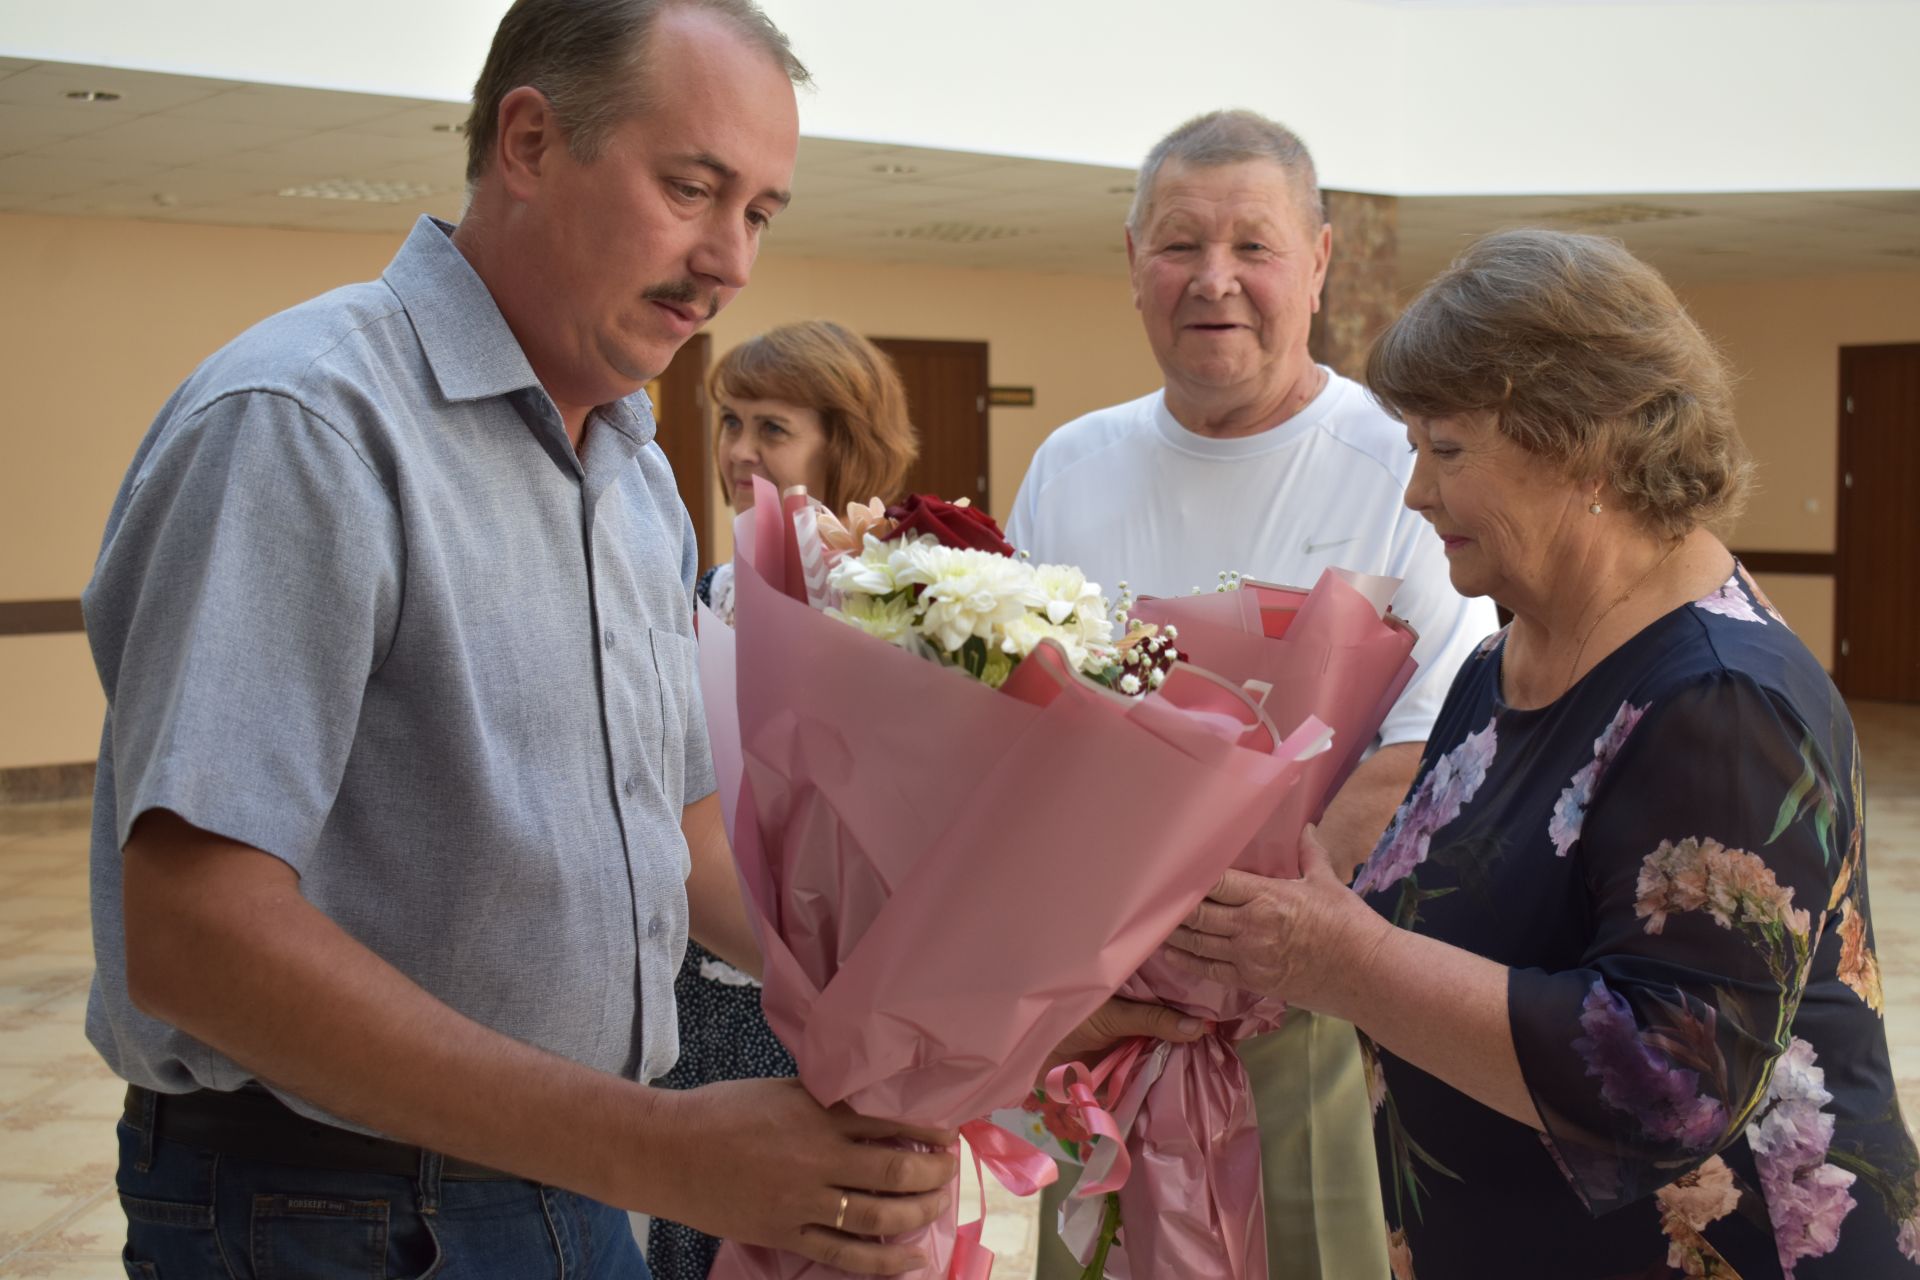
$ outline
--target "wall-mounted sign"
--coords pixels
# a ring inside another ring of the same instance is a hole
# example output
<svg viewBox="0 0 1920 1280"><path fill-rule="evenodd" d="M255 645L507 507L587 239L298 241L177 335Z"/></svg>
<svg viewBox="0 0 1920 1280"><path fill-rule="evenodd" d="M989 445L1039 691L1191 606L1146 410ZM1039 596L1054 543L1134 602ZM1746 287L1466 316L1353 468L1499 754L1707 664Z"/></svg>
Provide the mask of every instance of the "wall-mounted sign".
<svg viewBox="0 0 1920 1280"><path fill-rule="evenodd" d="M987 393L989 406L1014 407L1032 407L1036 404L1034 387L992 386Z"/></svg>

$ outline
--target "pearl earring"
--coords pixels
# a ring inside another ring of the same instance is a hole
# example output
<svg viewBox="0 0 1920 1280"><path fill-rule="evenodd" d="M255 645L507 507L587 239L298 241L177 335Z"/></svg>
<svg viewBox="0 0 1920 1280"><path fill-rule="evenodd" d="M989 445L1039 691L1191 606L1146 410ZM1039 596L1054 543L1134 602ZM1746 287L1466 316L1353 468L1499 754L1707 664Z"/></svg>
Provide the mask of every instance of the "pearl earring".
<svg viewBox="0 0 1920 1280"><path fill-rule="evenodd" d="M1590 514L1597 516L1603 513L1604 508L1598 500L1597 494L1588 507Z"/></svg>

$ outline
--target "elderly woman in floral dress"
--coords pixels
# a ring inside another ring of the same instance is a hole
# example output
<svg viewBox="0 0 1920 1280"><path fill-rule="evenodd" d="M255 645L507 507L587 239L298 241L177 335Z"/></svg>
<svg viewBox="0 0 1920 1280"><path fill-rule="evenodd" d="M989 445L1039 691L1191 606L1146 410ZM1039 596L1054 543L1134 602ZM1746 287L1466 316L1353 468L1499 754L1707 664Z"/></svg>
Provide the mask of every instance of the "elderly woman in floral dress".
<svg viewBox="0 0 1920 1280"><path fill-rule="evenodd" d="M1860 760L1849 714L1823 670L1707 525L1735 512L1749 467L1732 424L1724 364L1657 274L1608 240L1523 230L1482 239L1424 291L1375 346L1367 381L1405 425L1418 459L1406 498L1441 534L1457 589L1496 598L1514 617L1459 672L1410 794L1350 890L1337 881L1310 835L1295 882L1230 874L1172 940L1188 967L1356 1023L1367 1051L1394 1271L1403 1277L1882 1277L1920 1274L1920 1165L1894 1093L1868 904Z"/></svg>

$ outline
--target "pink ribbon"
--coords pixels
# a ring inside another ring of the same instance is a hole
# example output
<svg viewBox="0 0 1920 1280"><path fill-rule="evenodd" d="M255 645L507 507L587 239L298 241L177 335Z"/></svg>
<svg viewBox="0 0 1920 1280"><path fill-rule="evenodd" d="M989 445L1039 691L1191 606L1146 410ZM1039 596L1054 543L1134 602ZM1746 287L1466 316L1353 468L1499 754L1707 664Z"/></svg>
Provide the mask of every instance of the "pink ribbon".
<svg viewBox="0 0 1920 1280"><path fill-rule="evenodd" d="M1030 1196L1059 1176L1055 1162L1031 1143L985 1119L977 1119L959 1128L973 1156L980 1195L980 1214L975 1221L958 1227L948 1272L949 1280L989 1280L996 1255L981 1242L987 1210L984 1187L984 1171L990 1171L1005 1188L1016 1196Z"/></svg>
<svg viewBox="0 0 1920 1280"><path fill-rule="evenodd" d="M1093 1181L1083 1177L1071 1194L1076 1200L1114 1192L1126 1183L1132 1167L1124 1136L1110 1110L1118 1104L1152 1041L1145 1037L1132 1037L1112 1049L1090 1072L1082 1062L1070 1061L1053 1069L1047 1076L1046 1093L1053 1102L1066 1106L1079 1124L1095 1137L1095 1149L1103 1142L1112 1144L1113 1160L1104 1176ZM1104 1100L1095 1095L1103 1083L1107 1086Z"/></svg>

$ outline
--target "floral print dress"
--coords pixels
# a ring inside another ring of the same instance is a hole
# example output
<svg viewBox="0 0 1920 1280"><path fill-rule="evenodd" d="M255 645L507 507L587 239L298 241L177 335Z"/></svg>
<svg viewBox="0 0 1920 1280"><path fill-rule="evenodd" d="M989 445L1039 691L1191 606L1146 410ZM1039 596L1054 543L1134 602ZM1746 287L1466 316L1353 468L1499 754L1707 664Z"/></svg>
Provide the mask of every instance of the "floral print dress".
<svg viewBox="0 0 1920 1280"><path fill-rule="evenodd" d="M1397 1277L1784 1277L1813 1280L1920 1276L1920 1163L1894 1093L1868 900L1861 767L1849 714L1825 673L1740 568L1719 592L1658 619L1544 709L1508 708L1499 694L1504 632L1489 639L1458 674L1410 793L1354 884L1391 921L1507 965L1510 1033L1545 1133L1507 1118L1364 1040L1394 1272Z"/></svg>

